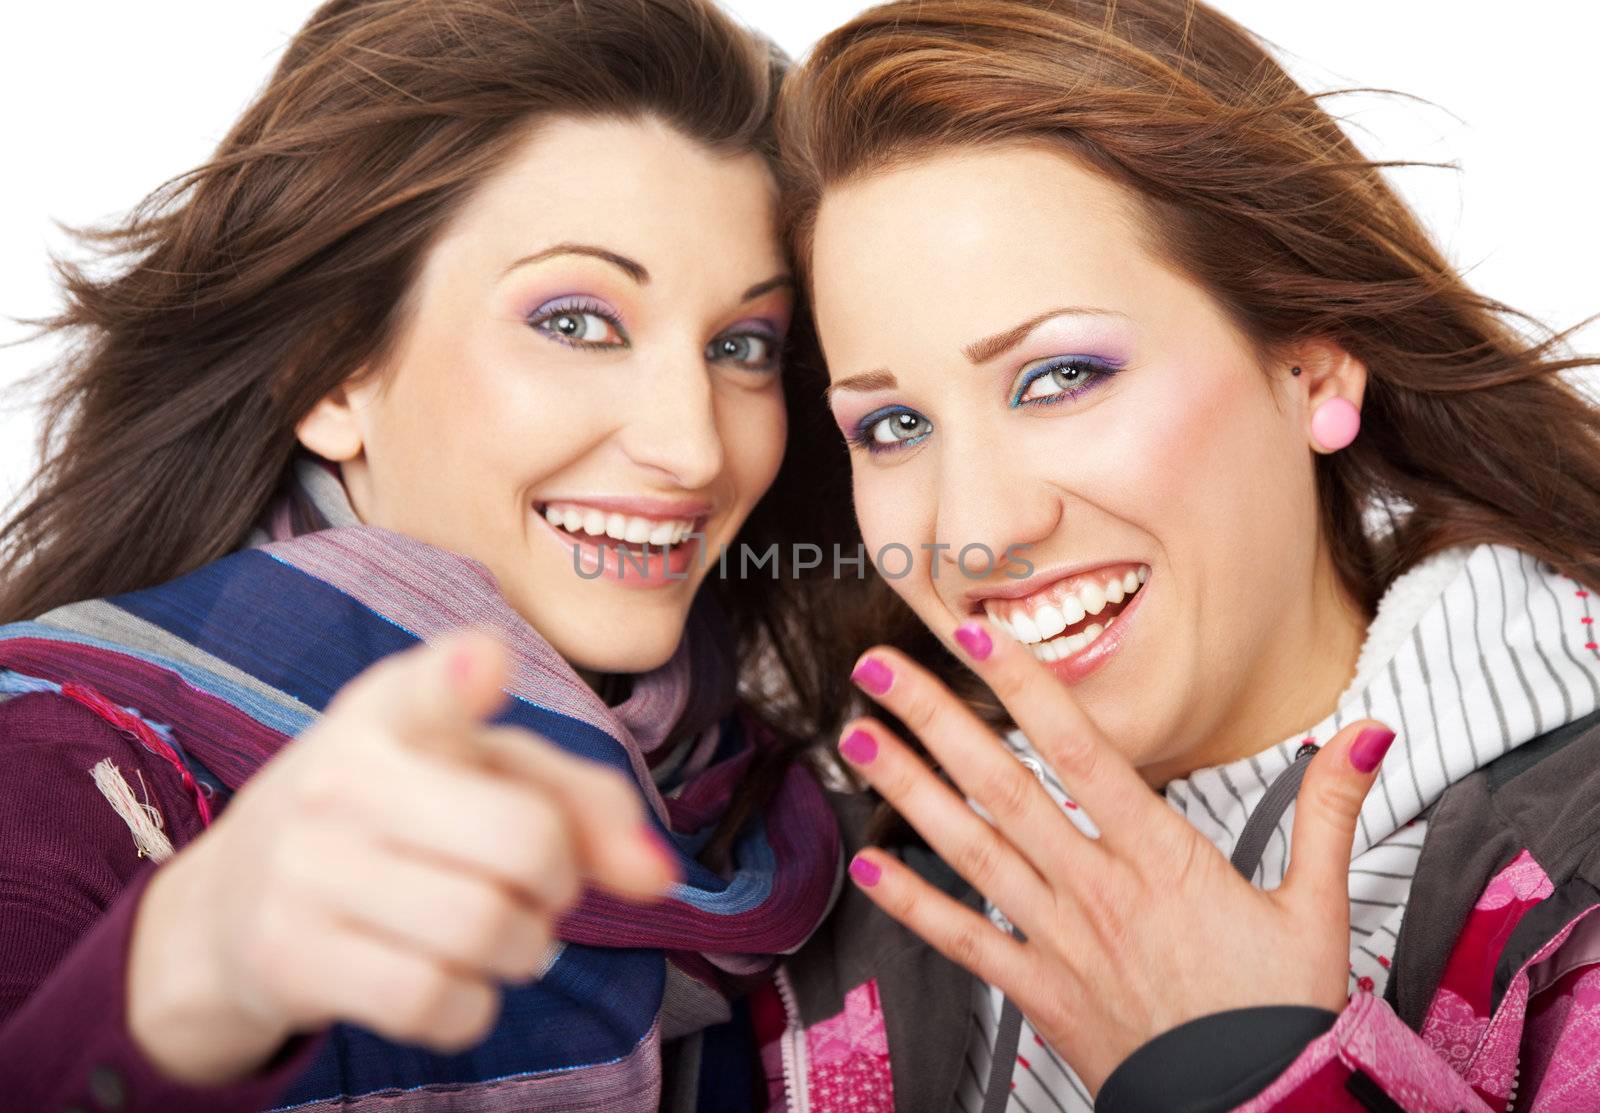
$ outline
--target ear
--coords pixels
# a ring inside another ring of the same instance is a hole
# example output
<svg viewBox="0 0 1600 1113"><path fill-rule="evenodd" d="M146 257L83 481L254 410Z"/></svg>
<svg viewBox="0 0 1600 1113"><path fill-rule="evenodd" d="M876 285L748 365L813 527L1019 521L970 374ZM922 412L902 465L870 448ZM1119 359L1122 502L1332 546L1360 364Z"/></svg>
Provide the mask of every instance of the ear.
<svg viewBox="0 0 1600 1113"><path fill-rule="evenodd" d="M358 414L359 393L348 382L336 388L317 403L296 425L296 435L299 443L314 454L333 462L350 462L361 456L364 448L364 429Z"/></svg>
<svg viewBox="0 0 1600 1113"><path fill-rule="evenodd" d="M1292 363L1284 372L1301 407L1300 416L1307 441L1317 452L1325 452L1312 434L1312 417L1321 405L1335 398L1342 398L1361 410L1368 375L1365 363L1331 340L1317 339L1298 343L1285 357Z"/></svg>

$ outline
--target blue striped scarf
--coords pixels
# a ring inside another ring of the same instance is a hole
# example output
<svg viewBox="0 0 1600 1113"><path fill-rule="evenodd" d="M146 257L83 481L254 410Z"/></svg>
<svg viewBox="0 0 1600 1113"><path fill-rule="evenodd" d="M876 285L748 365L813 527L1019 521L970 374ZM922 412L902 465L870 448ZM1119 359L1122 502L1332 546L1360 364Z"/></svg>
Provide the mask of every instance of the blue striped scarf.
<svg viewBox="0 0 1600 1113"><path fill-rule="evenodd" d="M208 816L287 742L310 726L342 686L376 660L468 624L497 631L512 651L511 701L496 722L526 727L565 749L621 771L634 782L662 834L677 849L684 879L663 903L643 908L591 890L559 927L560 951L538 982L506 988L499 1023L481 1046L445 1056L397 1044L351 1025L336 1025L316 1062L289 1090L279 1108L473 1109L656 1110L661 1096L661 1041L727 1021L733 988L806 940L825 912L841 876L838 833L820 790L804 770L792 767L770 804L738 834L728 871L714 872L696 860L765 737L735 709L727 636L702 598L671 661L638 678L624 703L608 707L506 602L484 567L459 555L356 521L336 477L306 462L249 547L159 587L59 608L34 621L0 627L0 691L68 685L89 690L140 717L146 747L176 754L192 781L197 809Z"/></svg>

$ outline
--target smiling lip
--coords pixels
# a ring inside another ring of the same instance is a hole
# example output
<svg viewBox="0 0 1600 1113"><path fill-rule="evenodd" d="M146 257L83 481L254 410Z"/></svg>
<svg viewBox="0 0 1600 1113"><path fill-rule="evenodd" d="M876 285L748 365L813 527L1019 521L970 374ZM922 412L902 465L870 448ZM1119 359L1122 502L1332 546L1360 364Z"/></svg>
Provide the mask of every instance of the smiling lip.
<svg viewBox="0 0 1600 1113"><path fill-rule="evenodd" d="M1024 579L974 589L965 593L962 599L969 614L977 615L983 613L985 599L1021 599L1044 590L1062 581L1086 576L1092 573L1118 567L1131 567L1137 565L1137 561L1103 561L1036 573Z"/></svg>
<svg viewBox="0 0 1600 1113"><path fill-rule="evenodd" d="M624 557L625 543L611 538L593 541L557 529L540 514L535 514L536 526L565 549L577 583L603 581L634 589L657 589L690 583L693 579L690 572L701 549L703 537L695 535L665 549L654 546L646 547L643 571L638 560ZM704 523L697 523L697 529L704 529Z"/></svg>
<svg viewBox="0 0 1600 1113"><path fill-rule="evenodd" d="M536 500L537 505L543 506L552 503L571 503L594 507L605 512L662 519L699 519L709 517L715 509L712 502L701 499L676 499L635 496L549 496Z"/></svg>
<svg viewBox="0 0 1600 1113"><path fill-rule="evenodd" d="M1070 686L1079 683L1098 670L1115 654L1128 635L1134 618L1154 581L1153 577L1132 598L1117 617L1114 625L1108 628L1081 651L1053 662L1046 663L1045 667Z"/></svg>

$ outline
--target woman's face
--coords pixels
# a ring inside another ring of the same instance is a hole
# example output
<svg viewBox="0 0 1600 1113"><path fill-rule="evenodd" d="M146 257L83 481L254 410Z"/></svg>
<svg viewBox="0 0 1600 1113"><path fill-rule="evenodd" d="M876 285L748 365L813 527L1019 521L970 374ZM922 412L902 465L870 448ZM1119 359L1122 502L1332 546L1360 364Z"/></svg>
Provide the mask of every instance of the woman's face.
<svg viewBox="0 0 1600 1113"><path fill-rule="evenodd" d="M1319 544L1313 458L1305 432L1303 385L1283 368L1265 368L1213 300L1144 247L1140 218L1121 188L1043 146L1016 146L941 154L831 190L818 212L813 255L817 321L829 366L831 410L852 448L855 505L869 553L905 545L917 559L903 577L904 553L894 549L878 566L929 627L942 634L981 614L1028 644L1138 765L1155 766L1210 743L1265 689L1256 682L1307 665L1294 655L1315 653L1326 556ZM1030 566L985 567L1015 545Z"/></svg>
<svg viewBox="0 0 1600 1113"><path fill-rule="evenodd" d="M510 603L576 667L597 672L641 672L663 663L678 644L695 589L777 473L787 432L778 356L789 322L792 296L776 226L776 189L759 157L718 155L657 121L548 119L451 221L426 257L397 353L378 373L327 399L300 426L301 439L312 450L339 461L360 518L473 558L488 566Z"/></svg>

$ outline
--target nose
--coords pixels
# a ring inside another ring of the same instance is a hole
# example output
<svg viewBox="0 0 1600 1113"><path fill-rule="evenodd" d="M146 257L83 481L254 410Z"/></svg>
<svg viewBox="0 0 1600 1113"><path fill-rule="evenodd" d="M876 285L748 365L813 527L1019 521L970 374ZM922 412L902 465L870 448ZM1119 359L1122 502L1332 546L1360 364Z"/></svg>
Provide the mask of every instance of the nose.
<svg viewBox="0 0 1600 1113"><path fill-rule="evenodd" d="M635 391L621 435L623 450L638 465L658 472L673 485L690 490L705 489L722 473L725 463L725 449L718 421L716 392L711 371L699 352L693 358L677 353L654 360L648 374L649 389Z"/></svg>
<svg viewBox="0 0 1600 1113"><path fill-rule="evenodd" d="M953 599L973 586L974 581L1002 579L1006 571L1008 548L1025 559L1030 548L1051 536L1062 525L1063 505L1060 491L1042 479L1004 465L1010 454L1001 437L984 434L947 439L940 458L935 525L941 594Z"/></svg>

